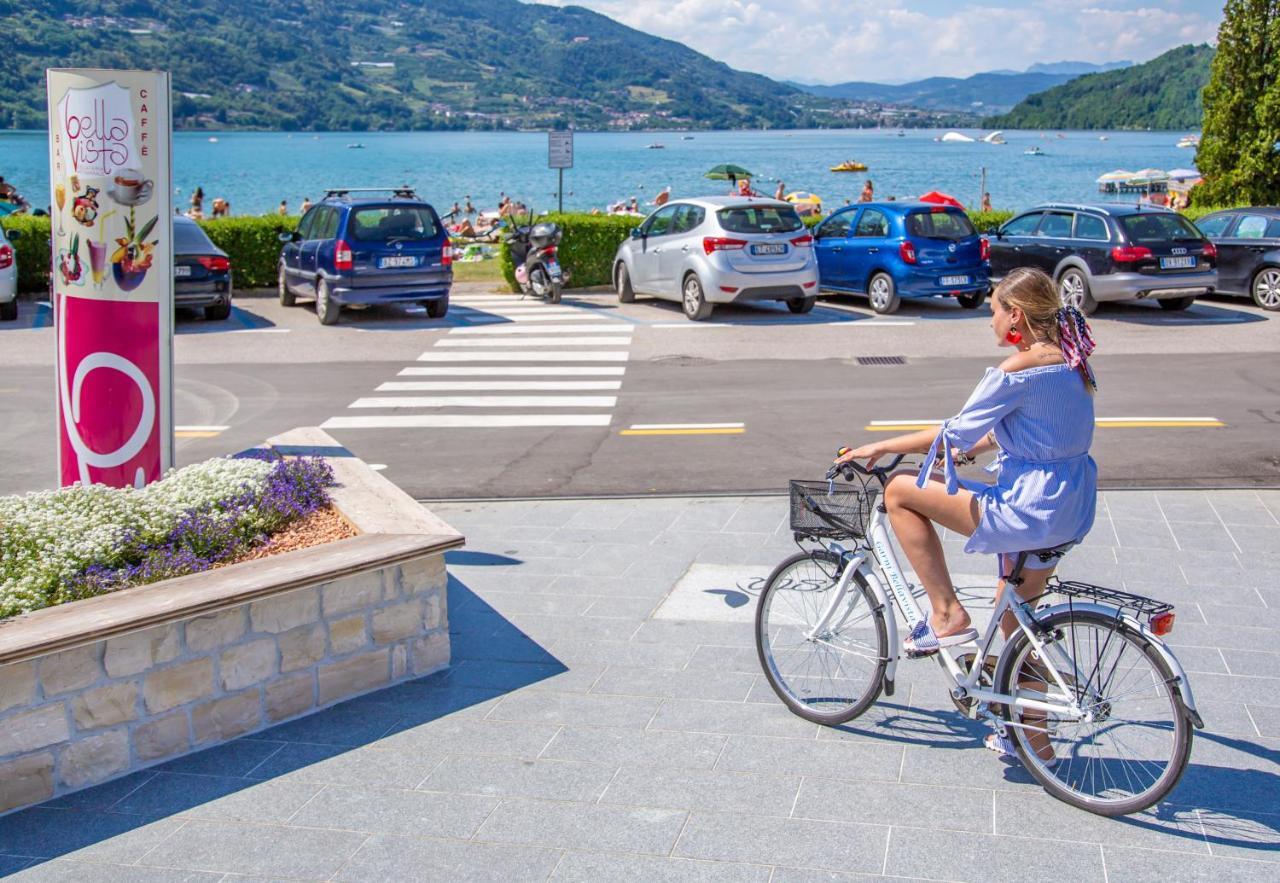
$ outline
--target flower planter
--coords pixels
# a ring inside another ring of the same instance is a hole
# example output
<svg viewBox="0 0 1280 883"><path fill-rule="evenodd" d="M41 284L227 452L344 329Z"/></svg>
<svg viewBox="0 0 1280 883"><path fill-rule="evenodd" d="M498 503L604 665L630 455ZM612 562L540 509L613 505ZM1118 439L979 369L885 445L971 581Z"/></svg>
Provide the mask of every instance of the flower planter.
<svg viewBox="0 0 1280 883"><path fill-rule="evenodd" d="M296 718L340 701L445 668L450 661L444 553L463 544L464 538L318 429L307 427L268 441L283 456L324 456L336 475L333 503L358 536L45 609L0 622L0 813L11 811Z"/></svg>

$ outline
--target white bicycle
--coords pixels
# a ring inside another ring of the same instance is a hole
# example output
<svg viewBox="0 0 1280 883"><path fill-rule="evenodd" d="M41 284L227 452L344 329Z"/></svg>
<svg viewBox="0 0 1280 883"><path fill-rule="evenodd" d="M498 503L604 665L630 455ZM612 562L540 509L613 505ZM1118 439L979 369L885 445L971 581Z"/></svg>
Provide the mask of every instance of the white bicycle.
<svg viewBox="0 0 1280 883"><path fill-rule="evenodd" d="M951 682L951 696L961 713L989 722L999 735L1011 741L1021 762L1050 794L1074 806L1109 817L1137 812L1159 802L1176 785L1188 764L1194 728L1203 728L1186 674L1161 637L1173 629L1174 611L1170 604L1108 588L1052 578L1043 596L1023 602L1010 590L998 597L987 630L974 642L932 653ZM908 629L924 618L891 547L885 507L877 501L901 454L886 466L868 470L853 462L832 468L825 481L791 481L791 526L799 543L810 539L819 545L788 558L775 569L759 597L755 627L759 658L770 685L793 713L818 724L837 725L862 715L883 692L892 696L900 645L895 605ZM1066 547L1019 553L1007 584L1019 586L1029 555L1048 563L1065 554ZM1006 611L1018 626L995 657L989 654ZM851 483L836 486L837 473Z"/></svg>

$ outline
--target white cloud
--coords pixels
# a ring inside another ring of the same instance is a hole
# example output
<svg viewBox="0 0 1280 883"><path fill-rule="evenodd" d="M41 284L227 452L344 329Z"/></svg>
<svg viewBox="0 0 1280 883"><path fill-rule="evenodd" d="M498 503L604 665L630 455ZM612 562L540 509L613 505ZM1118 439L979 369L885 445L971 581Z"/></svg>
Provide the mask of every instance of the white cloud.
<svg viewBox="0 0 1280 883"><path fill-rule="evenodd" d="M834 83L852 80L901 81L932 76L967 76L981 71L1005 68L1022 69L1034 63L1067 60L1102 62L1125 59L1143 62L1179 44L1214 40L1221 15L1220 0L1175 0L1158 5L1145 0L1055 0L1041 0L1003 7L1000 0L968 2L877 0L550 0L554 5L582 5L645 32L675 40L739 69L762 73L775 78Z"/></svg>

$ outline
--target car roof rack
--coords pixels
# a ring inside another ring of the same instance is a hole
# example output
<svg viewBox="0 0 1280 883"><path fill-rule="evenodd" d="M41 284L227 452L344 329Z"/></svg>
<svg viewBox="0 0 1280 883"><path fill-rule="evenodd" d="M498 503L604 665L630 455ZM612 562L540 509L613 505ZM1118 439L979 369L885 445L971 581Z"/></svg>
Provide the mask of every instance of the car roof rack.
<svg viewBox="0 0 1280 883"><path fill-rule="evenodd" d="M358 188L340 187L326 189L325 199L334 198L346 198L353 194L385 193L390 192L394 198L417 199L419 198L414 188L406 184L396 187Z"/></svg>

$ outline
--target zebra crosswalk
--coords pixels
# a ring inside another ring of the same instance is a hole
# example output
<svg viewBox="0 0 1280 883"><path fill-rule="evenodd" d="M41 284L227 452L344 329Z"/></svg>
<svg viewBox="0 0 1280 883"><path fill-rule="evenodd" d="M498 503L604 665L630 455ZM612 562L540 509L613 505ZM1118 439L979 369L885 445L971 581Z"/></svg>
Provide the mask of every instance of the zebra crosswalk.
<svg viewBox="0 0 1280 883"><path fill-rule="evenodd" d="M509 296L476 296L452 298L450 313L467 324L454 327L411 365L403 367L394 379L381 383L373 392L350 403L346 412L322 423L325 429L462 429L516 427L609 427L626 371L634 325L569 302L553 305L517 300Z"/></svg>

